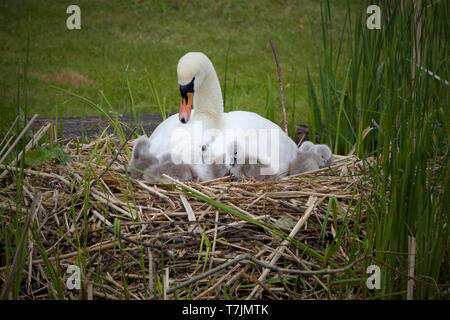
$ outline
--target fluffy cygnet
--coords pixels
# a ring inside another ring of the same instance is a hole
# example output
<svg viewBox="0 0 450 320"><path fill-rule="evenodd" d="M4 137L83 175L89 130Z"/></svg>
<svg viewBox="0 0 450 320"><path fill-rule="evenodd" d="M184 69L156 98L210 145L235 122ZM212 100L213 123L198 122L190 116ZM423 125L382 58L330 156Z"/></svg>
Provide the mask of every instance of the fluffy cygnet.
<svg viewBox="0 0 450 320"><path fill-rule="evenodd" d="M264 168L269 168L269 165L265 165L258 161L258 162L254 164L248 163L248 158L246 158L245 164L236 164L230 171L230 173L238 179L242 179L241 175L245 176L246 177L251 177L259 181L263 181L273 176L271 175L265 175L261 174L261 170Z"/></svg>
<svg viewBox="0 0 450 320"><path fill-rule="evenodd" d="M199 177L201 181L207 181L223 177L229 175L232 164L234 159L231 156L231 160L223 150L219 149L215 149L208 145L202 145L202 163L197 165L196 165L195 169L199 171ZM230 157L232 154L232 146L230 146Z"/></svg>
<svg viewBox="0 0 450 320"><path fill-rule="evenodd" d="M190 165L180 164L177 165L172 162L169 154L162 157L161 162L155 156L150 153L150 142L148 138L142 135L135 143L131 160L128 166L128 172L131 178L136 179L143 179L149 182L169 182L168 180L160 177L162 174L166 174L174 178L185 181L195 179Z"/></svg>
<svg viewBox="0 0 450 320"><path fill-rule="evenodd" d="M181 181L188 181L197 179L198 175L196 170L201 169L202 170L202 180L210 180L218 177L222 177L229 173L229 165L228 167L224 164L213 163L211 164L205 164L199 169L199 165L182 164L177 164L173 162L170 154L168 153L162 156L160 160L150 153L150 142L148 138L144 136L136 140L134 147L131 160L128 166L128 172L131 178L136 179L141 179L153 183L168 183L171 181L161 176L164 174Z"/></svg>
<svg viewBox="0 0 450 320"><path fill-rule="evenodd" d="M244 146L236 141L228 146L229 150L229 154L234 154L233 164L228 172L237 179L242 179L242 175L248 178L253 178L259 181L265 180L273 176L273 175L262 174L262 169L270 170L270 164L264 164L258 159L252 158L252 161L248 156Z"/></svg>
<svg viewBox="0 0 450 320"><path fill-rule="evenodd" d="M330 148L327 145L323 144L315 144L310 141L304 141L299 148L299 152L313 152L320 156L322 160L319 163L319 168L323 168L332 165L334 160L333 155Z"/></svg>
<svg viewBox="0 0 450 320"><path fill-rule="evenodd" d="M326 145L325 144L321 144L319 145L314 145L313 152L320 156L321 157L321 161L319 164L319 168L322 168L330 166L333 164L334 158L330 148Z"/></svg>
<svg viewBox="0 0 450 320"><path fill-rule="evenodd" d="M289 171L289 175L292 175L319 169L322 159L319 155L314 152L310 151L306 151L302 152L299 152L297 157L290 165Z"/></svg>
<svg viewBox="0 0 450 320"><path fill-rule="evenodd" d="M130 163L128 165L128 173L132 179L142 179L143 173L137 170L145 171L149 167L155 165L159 163L158 159L150 153L150 142L148 138L144 136L142 136L135 142L131 159Z"/></svg>
<svg viewBox="0 0 450 320"><path fill-rule="evenodd" d="M193 171L192 166L187 164L176 164L172 162L169 153L162 158L161 164L152 165L146 168L144 172L149 173L144 175L144 180L153 183L161 182L164 183L168 183L171 181L161 176L164 174L181 181L186 181L195 180L195 175Z"/></svg>
<svg viewBox="0 0 450 320"><path fill-rule="evenodd" d="M217 163L213 163L211 164L205 164L201 165L205 168L203 168L202 181L207 181L219 178L221 178L229 174L230 172L229 166L228 166L224 164Z"/></svg>
<svg viewBox="0 0 450 320"><path fill-rule="evenodd" d="M315 145L310 141L304 141L299 148L300 153L301 152L312 151L312 149L313 149Z"/></svg>

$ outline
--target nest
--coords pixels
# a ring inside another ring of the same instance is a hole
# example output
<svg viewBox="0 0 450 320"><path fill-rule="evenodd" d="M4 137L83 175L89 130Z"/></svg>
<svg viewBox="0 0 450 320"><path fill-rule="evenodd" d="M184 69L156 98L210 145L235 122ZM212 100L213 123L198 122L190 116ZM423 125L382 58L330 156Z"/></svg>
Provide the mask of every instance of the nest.
<svg viewBox="0 0 450 320"><path fill-rule="evenodd" d="M112 134L84 145L75 139L66 144L65 151L70 154L71 161L64 164L53 161L34 168L24 169L22 210L14 200L18 191L13 179L5 180L11 183L0 190L0 217L2 224L9 224L16 216L25 225L27 217L34 215L26 251L20 295L22 299L41 299L56 298L62 293L65 299L314 299L328 298L329 276L337 278L350 268L360 275L364 272L355 267L362 261L361 256L351 252L349 243L359 239L346 239L346 233L356 222L360 231L357 237L364 238L365 207L359 209L359 214L355 217L355 207L362 195L371 189L363 169L368 164L353 156L335 156L334 166L275 181L235 180L229 177L203 182L183 182L172 179L173 184L152 184L127 178L125 169L129 159L125 151L119 152L122 143ZM71 274L66 272L72 264L80 267L81 287L71 290L67 284ZM337 236L342 240L332 258L324 264L323 257L327 247ZM6 268L6 255L3 251L1 259L0 278L6 283L10 268ZM52 265L59 278L59 284L49 277L48 262ZM19 169L8 165L6 178L12 177ZM37 236L45 250L45 254L38 250ZM362 292L352 292L349 298L358 298ZM336 235L337 230L343 230L343 234Z"/></svg>

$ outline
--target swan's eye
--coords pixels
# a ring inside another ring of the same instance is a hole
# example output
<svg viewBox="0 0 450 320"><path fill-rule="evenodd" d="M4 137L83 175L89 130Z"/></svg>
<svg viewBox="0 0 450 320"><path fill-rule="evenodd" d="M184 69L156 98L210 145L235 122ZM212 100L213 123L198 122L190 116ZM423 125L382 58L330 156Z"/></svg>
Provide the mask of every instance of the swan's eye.
<svg viewBox="0 0 450 320"><path fill-rule="evenodd" d="M180 93L182 97L187 99L187 93L194 93L194 86L195 76L188 84L184 85L179 85L180 91Z"/></svg>

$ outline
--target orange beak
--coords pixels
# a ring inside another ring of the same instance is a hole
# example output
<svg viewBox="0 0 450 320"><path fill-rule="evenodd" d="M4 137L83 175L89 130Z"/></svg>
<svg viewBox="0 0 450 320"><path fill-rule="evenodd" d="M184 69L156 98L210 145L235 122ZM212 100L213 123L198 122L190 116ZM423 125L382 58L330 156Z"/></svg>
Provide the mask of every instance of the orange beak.
<svg viewBox="0 0 450 320"><path fill-rule="evenodd" d="M186 123L189 121L191 110L193 97L193 93L189 92L185 95L187 95L187 99L186 97L182 97L179 113L179 119L182 123Z"/></svg>

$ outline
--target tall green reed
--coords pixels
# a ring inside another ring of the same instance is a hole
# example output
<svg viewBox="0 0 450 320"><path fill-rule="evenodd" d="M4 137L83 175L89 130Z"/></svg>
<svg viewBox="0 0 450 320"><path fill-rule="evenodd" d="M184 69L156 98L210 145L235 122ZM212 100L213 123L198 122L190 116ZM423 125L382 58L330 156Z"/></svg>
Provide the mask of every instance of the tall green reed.
<svg viewBox="0 0 450 320"><path fill-rule="evenodd" d="M408 253L408 237L414 237L417 242L415 265L415 288L413 294L414 298L439 298L449 277L448 263L445 258L449 242L448 222L449 218L449 206L445 200L449 192L449 135L448 124L449 86L445 80L449 78L446 58L448 51L448 2L431 2L427 1L393 2L392 6L380 1L374 1L381 9L381 29L370 30L366 26L366 8L374 3L369 1L356 14L351 12L348 0L346 22L338 40L338 49L329 31L333 28L329 0L324 0L321 5L323 53L319 62L320 89L316 88L309 76L308 83L310 114L309 125L313 135L317 132L321 135L321 141L330 145L336 153L345 154L354 148L356 154L363 159L371 155L375 156L375 164L369 172L373 188L372 193L366 204L369 209L367 222L369 247L378 251L376 258L382 266L382 291L373 295L388 298L395 296L405 298L408 266L406 255L393 255L392 252ZM376 129L366 135L368 126Z"/></svg>

